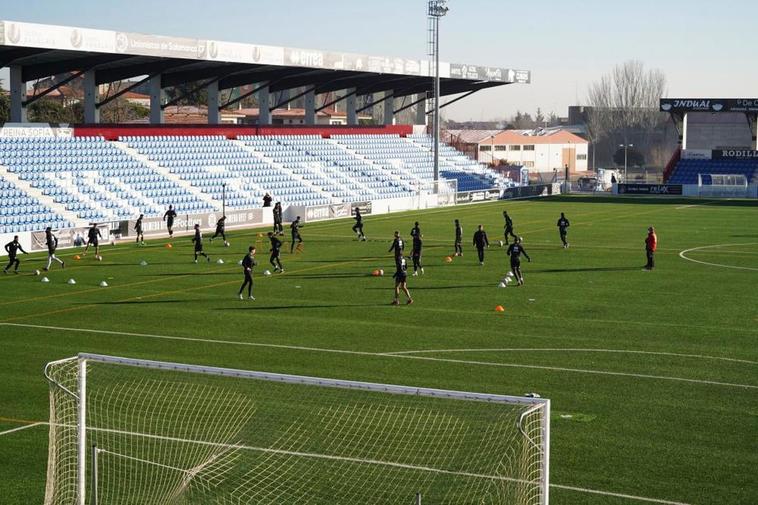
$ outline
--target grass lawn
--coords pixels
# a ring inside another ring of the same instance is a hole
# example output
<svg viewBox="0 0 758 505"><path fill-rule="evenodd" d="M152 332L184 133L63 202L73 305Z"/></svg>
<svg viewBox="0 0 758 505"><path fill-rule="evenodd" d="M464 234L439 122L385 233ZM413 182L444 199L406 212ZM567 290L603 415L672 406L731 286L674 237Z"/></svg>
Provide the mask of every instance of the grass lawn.
<svg viewBox="0 0 758 505"><path fill-rule="evenodd" d="M289 255L288 236L282 258L287 273L262 277L268 265L267 241L255 230L230 233L231 248L205 241L213 262L193 264L190 238L150 241L145 248L126 243L102 248L103 261L72 259L76 251L62 251L67 269L52 268L47 285L30 272L45 265L42 254L22 256L21 275L0 276L0 502L5 505L43 503L47 456L47 425L30 425L48 420L48 386L41 372L45 363L84 352L325 377L511 395L535 392L552 401L551 503L572 505L662 503L754 505L758 500L758 205L752 202L566 196L539 200L482 204L364 218L368 242L355 241L349 219L304 226L304 253ZM393 259L387 251L396 228L407 238L415 220L422 223L425 275L408 279L414 305L391 307ZM526 286L497 288L508 262L500 246L503 208L508 210L533 262L523 264ZM259 247L254 302L236 299L242 277L237 262L255 242ZM643 271L646 228L655 225L660 243L654 272ZM470 240L477 224L484 224L492 245L481 268ZM464 256L448 264L443 259L452 253L454 218L464 225ZM561 248L556 226L560 211L571 221L569 250ZM377 267L387 272L383 278L369 275Z"/></svg>

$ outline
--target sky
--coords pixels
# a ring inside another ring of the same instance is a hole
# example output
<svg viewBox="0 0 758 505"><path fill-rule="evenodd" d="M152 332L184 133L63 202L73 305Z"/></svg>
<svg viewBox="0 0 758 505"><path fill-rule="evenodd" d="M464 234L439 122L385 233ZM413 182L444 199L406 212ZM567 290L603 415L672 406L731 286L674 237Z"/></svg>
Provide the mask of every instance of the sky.
<svg viewBox="0 0 758 505"><path fill-rule="evenodd" d="M519 111L534 112L539 106L546 115L551 112L565 116L569 105L586 103L588 86L617 65L631 59L641 60L647 68L661 69L666 76L668 97L755 97L758 93L758 39L755 35L755 21L758 17L757 0L640 0L620 2L615 0L556 1L449 0L449 15L442 20L440 49L442 61L532 70L531 85L511 85L479 92L445 109L445 117L456 120L490 120L507 118ZM239 42L329 50L420 59L426 57L426 0L383 0L371 3L365 0L130 0L126 2L110 0L23 0L0 0L0 18L5 20L55 24ZM0 74L7 86L7 70Z"/></svg>

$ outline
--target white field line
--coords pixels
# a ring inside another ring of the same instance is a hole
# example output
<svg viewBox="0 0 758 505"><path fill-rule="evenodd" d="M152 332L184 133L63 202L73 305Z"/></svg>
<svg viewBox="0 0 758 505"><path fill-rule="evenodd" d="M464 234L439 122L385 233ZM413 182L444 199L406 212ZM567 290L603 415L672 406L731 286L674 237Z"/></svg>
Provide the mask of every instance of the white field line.
<svg viewBox="0 0 758 505"><path fill-rule="evenodd" d="M732 383L679 377L585 369L549 366L491 362L441 358L403 354L318 348L292 345L248 342L199 338L136 333L105 330L87 329L0 322L0 326L29 328L73 332L125 336L131 336L143 338L207 343L238 346L272 348L339 354L379 357L425 361L453 363L482 366L533 369L575 373L671 381L736 388L751 389L758 389L758 385Z"/></svg>
<svg viewBox="0 0 758 505"><path fill-rule="evenodd" d="M470 348L468 349L440 349L400 351L384 353L386 355L399 355L449 353L480 352L561 352L594 353L609 353L632 354L665 356L723 361L730 362L758 365L758 362L754 361L732 358L705 355L649 351L609 349L589 348Z"/></svg>
<svg viewBox="0 0 758 505"><path fill-rule="evenodd" d="M680 252L679 255L681 258L692 262L710 266L743 270L758 271L758 268L752 267L746 267L715 263L707 262L690 258L686 254L694 251L717 248L724 247L737 246L758 245L758 243L744 243L740 244L721 244L704 246L687 249Z"/></svg>
<svg viewBox="0 0 758 505"><path fill-rule="evenodd" d="M34 423L15 428L0 432L0 436L2 436L17 432L38 426L43 425L48 425L48 423L42 422L38 422Z"/></svg>
<svg viewBox="0 0 758 505"><path fill-rule="evenodd" d="M345 462L367 465L373 465L469 478L513 482L524 484L534 484L534 482L503 476L482 474L449 470L431 467L388 461L306 452L250 446L239 444L230 444L188 439L109 429L88 427L88 430L164 441L216 447L234 450L243 450L306 458ZM617 497L637 501L667 505L689 505L685 503L638 496L558 484L549 484L554 488L599 495ZM178 471L187 471L179 468L172 468ZM153 464L149 461L141 460L149 464ZM112 453L119 456L123 455Z"/></svg>

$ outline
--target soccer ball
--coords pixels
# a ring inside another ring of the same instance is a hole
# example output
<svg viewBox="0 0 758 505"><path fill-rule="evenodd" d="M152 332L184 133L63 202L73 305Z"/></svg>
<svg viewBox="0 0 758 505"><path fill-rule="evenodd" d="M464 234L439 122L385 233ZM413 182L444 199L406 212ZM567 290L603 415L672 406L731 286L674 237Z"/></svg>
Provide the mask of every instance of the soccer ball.
<svg viewBox="0 0 758 505"><path fill-rule="evenodd" d="M272 274L269 270L265 270L263 273L264 276L271 276Z"/></svg>
<svg viewBox="0 0 758 505"><path fill-rule="evenodd" d="M384 271L385 270L381 269L379 271L379 276L384 276Z"/></svg>
<svg viewBox="0 0 758 505"><path fill-rule="evenodd" d="M100 255L96 256L97 261L102 261L102 256L98 256Z"/></svg>
<svg viewBox="0 0 758 505"><path fill-rule="evenodd" d="M502 247L503 247L504 243L501 239L499 242L499 246Z"/></svg>
<svg viewBox="0 0 758 505"><path fill-rule="evenodd" d="M227 241L225 241L224 244L225 247L230 247L231 244Z"/></svg>
<svg viewBox="0 0 758 505"><path fill-rule="evenodd" d="M39 276L41 274L40 270L35 270L34 273L35 276Z"/></svg>

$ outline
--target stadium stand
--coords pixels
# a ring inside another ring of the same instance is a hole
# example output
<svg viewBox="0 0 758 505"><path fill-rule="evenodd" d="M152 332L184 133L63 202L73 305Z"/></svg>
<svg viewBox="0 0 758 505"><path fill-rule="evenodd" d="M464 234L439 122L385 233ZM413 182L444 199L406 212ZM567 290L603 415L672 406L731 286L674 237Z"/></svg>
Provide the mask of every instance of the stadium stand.
<svg viewBox="0 0 758 505"><path fill-rule="evenodd" d="M0 163L21 180L28 183L54 202L62 205L79 220L90 222L117 221L143 213L147 215L157 215L171 203L181 212L209 210L211 206L195 197L174 182L100 137L29 137L0 139Z"/></svg>
<svg viewBox="0 0 758 505"><path fill-rule="evenodd" d="M39 230L49 225L55 228L80 227L83 223L127 220L141 213L148 217L161 215L171 203L180 214L220 211L223 197L228 208L241 209L261 207L263 195L267 192L286 206L315 206L413 196L433 183L432 139L427 135L408 136L376 134L336 135L326 138L318 134L304 135L241 135L234 140L221 135L182 135L120 136L117 141L109 141L100 136L0 138L0 193L6 203L0 211L0 227L5 233ZM458 191L474 191L500 187L506 183L498 175L447 145L443 145L440 154L440 174L442 178L458 180Z"/></svg>
<svg viewBox="0 0 758 505"><path fill-rule="evenodd" d="M668 180L669 184L698 184L698 174L740 174L745 175L747 181L758 182L758 160L754 159L731 159L711 160L689 159L681 159L676 165L673 172Z"/></svg>

